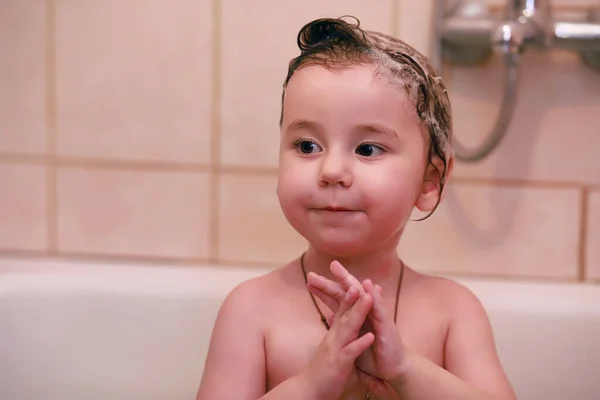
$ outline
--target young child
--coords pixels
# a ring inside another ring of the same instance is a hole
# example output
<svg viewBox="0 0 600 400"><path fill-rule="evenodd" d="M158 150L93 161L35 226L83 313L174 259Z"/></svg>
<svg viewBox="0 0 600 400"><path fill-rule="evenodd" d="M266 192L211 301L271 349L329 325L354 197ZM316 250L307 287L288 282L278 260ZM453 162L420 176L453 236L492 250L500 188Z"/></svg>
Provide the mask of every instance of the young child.
<svg viewBox="0 0 600 400"><path fill-rule="evenodd" d="M318 19L304 26L297 37L301 54L290 62L282 102L278 196L287 221L310 243L306 252L288 265L235 287L222 305L214 329L197 399L241 400L430 399L515 399L514 393L499 362L490 325L479 300L464 287L449 280L422 275L398 259L396 248L414 207L429 214L437 208L453 164L450 103L444 85L427 60L407 44L383 34L362 30L357 23L343 19Z"/></svg>

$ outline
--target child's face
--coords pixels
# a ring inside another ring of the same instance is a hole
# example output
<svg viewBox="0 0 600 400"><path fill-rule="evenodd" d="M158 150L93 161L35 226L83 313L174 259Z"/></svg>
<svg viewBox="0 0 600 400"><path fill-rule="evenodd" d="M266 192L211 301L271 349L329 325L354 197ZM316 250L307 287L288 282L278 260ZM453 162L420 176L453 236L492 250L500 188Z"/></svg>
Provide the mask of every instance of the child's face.
<svg viewBox="0 0 600 400"><path fill-rule="evenodd" d="M315 64L296 70L287 87L282 117L278 195L284 214L293 227L315 247L338 256L349 256L397 245L401 232L415 205L425 212L433 209L437 200L437 186L433 183L423 183L429 172L427 160L428 141L422 131L414 106L406 97L401 88L395 87L384 78L374 77L375 66L367 65L329 70Z"/></svg>

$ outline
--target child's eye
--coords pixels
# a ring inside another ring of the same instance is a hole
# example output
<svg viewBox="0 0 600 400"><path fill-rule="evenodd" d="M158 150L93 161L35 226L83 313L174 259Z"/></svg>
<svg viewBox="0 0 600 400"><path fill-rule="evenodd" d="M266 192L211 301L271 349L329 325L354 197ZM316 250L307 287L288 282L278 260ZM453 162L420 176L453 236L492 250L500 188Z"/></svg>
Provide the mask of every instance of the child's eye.
<svg viewBox="0 0 600 400"><path fill-rule="evenodd" d="M356 152L358 154L365 157L370 157L377 156L383 153L384 149L379 146L372 144L362 144L357 147Z"/></svg>
<svg viewBox="0 0 600 400"><path fill-rule="evenodd" d="M295 143L295 147L302 153L305 154L309 154L317 152L323 150L316 143L306 140L300 140Z"/></svg>

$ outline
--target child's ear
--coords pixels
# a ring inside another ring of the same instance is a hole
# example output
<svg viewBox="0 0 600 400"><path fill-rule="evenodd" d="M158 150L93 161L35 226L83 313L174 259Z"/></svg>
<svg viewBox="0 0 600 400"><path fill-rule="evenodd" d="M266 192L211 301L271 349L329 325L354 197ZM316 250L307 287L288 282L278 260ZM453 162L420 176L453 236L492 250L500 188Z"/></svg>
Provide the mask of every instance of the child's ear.
<svg viewBox="0 0 600 400"><path fill-rule="evenodd" d="M453 168L454 160L454 156L449 156L444 172L444 163L439 157L435 157L428 163L421 188L421 192L417 198L415 205L421 212L432 212L443 197ZM442 181L444 186L442 189ZM439 191L443 189L441 193Z"/></svg>

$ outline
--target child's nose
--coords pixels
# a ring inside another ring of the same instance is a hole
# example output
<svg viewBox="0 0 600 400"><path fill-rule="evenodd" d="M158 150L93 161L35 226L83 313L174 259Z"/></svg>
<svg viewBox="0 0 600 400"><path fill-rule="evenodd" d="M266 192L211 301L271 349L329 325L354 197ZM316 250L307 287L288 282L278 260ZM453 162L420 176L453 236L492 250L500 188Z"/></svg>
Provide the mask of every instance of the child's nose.
<svg viewBox="0 0 600 400"><path fill-rule="evenodd" d="M338 151L336 152L330 152L323 157L323 161L320 172L319 181L320 186L326 187L324 186L340 185L344 187L349 187L352 183L352 175L350 165L350 160Z"/></svg>

